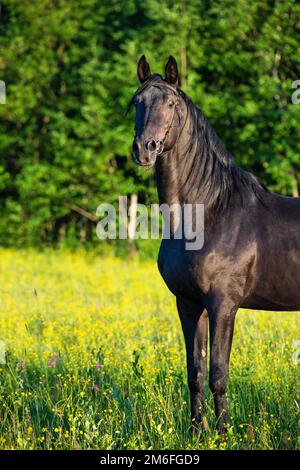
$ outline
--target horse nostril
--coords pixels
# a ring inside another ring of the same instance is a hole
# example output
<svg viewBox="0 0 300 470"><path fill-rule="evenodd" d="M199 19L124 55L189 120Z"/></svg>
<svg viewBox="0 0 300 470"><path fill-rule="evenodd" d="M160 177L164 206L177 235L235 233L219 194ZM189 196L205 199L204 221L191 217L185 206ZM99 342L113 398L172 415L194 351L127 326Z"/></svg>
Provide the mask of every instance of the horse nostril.
<svg viewBox="0 0 300 470"><path fill-rule="evenodd" d="M156 149L156 142L152 139L146 142L146 149L152 152L154 152Z"/></svg>
<svg viewBox="0 0 300 470"><path fill-rule="evenodd" d="M159 141L157 142L158 146L157 153L159 155L163 152L164 148L164 143L163 141Z"/></svg>

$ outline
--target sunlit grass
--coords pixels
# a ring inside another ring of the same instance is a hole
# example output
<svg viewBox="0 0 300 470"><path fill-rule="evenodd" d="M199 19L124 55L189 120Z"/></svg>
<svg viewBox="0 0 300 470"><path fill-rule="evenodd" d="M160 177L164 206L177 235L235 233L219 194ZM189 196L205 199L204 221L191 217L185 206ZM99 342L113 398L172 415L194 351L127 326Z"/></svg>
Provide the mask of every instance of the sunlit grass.
<svg viewBox="0 0 300 470"><path fill-rule="evenodd" d="M5 344L7 360L0 368L0 447L22 449L127 449L180 449L247 448L251 449L300 448L300 365L292 362L293 341L300 339L300 314L240 311L237 317L231 364L229 395L231 424L226 441L220 443L216 434L212 399L207 388L208 406L207 415L210 431L201 441L189 435L189 399L186 381L184 343L173 297L164 286L154 262L95 257L84 252L72 253L49 251L44 252L0 250L0 338Z"/></svg>

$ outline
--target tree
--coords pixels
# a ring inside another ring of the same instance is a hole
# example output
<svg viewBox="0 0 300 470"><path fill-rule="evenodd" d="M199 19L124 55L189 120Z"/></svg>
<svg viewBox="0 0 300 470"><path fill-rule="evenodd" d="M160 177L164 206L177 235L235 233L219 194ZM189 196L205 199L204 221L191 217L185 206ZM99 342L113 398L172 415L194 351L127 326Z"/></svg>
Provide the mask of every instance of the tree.
<svg viewBox="0 0 300 470"><path fill-rule="evenodd" d="M300 36L300 5L294 0L213 0L130 0L123 2L116 0L6 0L2 3L0 32L1 44L0 79L5 80L7 88L7 104L0 106L0 242L4 244L23 244L52 243L64 238L90 240L96 235L91 221L82 215L84 211L93 215L101 202L116 202L119 195L138 193L140 202L152 202L157 198L153 173L142 171L133 164L130 151L133 134L133 116L124 114L131 96L137 87L136 66L139 57L145 52L154 72L162 72L170 53L178 59L183 88L204 112L237 162L256 174L272 189L285 194L296 195L299 187L299 118L300 106L291 104L292 82L300 77L300 56L297 52Z"/></svg>

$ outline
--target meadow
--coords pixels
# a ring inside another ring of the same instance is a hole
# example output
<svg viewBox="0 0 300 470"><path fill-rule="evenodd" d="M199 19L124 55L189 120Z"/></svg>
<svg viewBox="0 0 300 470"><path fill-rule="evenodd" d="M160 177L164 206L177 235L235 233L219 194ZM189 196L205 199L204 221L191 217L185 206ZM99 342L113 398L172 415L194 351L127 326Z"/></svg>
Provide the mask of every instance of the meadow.
<svg viewBox="0 0 300 470"><path fill-rule="evenodd" d="M184 342L173 296L168 291L160 277L154 261L142 261L137 257L129 260L109 256L98 256L82 251L72 252L48 250L43 251L0 249L0 341L6 353L5 363L0 365L0 449L291 449L300 449L300 364L296 364L293 342L300 339L300 315L296 313L272 313L241 310L237 316L231 361L231 370L228 394L231 423L226 440L220 440L216 433L212 399L207 385L207 418L210 430L202 439L189 435L189 396L186 378Z"/></svg>

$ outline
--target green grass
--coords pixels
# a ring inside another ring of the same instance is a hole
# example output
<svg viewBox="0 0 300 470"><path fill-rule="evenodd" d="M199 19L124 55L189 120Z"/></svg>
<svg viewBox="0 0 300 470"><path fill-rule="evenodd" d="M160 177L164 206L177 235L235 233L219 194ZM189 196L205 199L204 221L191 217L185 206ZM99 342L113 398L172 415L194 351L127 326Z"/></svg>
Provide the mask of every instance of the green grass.
<svg viewBox="0 0 300 470"><path fill-rule="evenodd" d="M233 346L228 397L231 422L226 441L220 442L215 430L212 398L207 386L207 418L210 430L201 440L189 435L189 395L186 380L184 343L173 296L166 289L157 271L155 263L150 261L122 260L111 257L96 257L83 251L75 253L48 251L41 253L30 251L1 250L0 285L0 338L6 347L6 363L0 367L0 447L6 449L209 449L219 448L240 449L300 449L300 386L300 367L292 359L294 341L300 339L300 315L296 313L275 313L244 311L238 313Z"/></svg>

